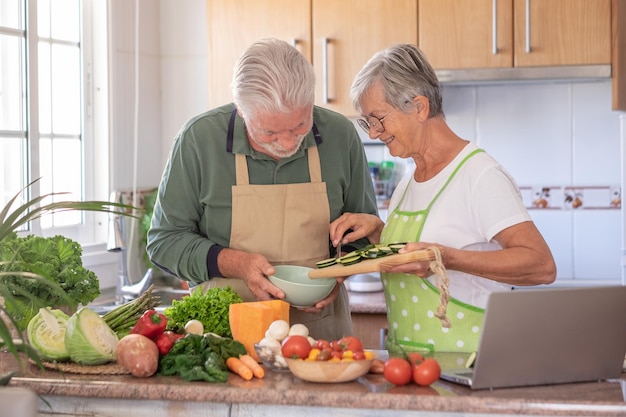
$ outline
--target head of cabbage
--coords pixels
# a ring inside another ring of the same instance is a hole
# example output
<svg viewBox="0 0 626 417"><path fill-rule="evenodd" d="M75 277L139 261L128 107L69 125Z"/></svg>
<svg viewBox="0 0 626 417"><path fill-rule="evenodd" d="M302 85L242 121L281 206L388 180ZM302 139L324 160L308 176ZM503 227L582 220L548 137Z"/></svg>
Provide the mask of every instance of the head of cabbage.
<svg viewBox="0 0 626 417"><path fill-rule="evenodd" d="M64 361L69 359L69 355L65 346L65 338L67 323L70 317L66 313L61 310L48 308L40 308L38 313L29 321L27 328L28 339L32 347L36 349L42 359L50 361Z"/></svg>
<svg viewBox="0 0 626 417"><path fill-rule="evenodd" d="M107 324L102 317L92 310L86 307L82 307L68 319L65 337L65 346L71 360L76 363L86 365L101 365L116 360L115 349L119 340L117 335Z"/></svg>

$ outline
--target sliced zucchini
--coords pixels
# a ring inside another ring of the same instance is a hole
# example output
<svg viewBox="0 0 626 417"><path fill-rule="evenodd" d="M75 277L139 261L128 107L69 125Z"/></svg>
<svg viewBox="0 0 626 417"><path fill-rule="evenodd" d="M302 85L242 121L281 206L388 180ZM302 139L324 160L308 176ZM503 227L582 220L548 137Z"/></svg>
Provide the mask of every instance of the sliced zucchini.
<svg viewBox="0 0 626 417"><path fill-rule="evenodd" d="M316 262L317 269L318 268L323 268L331 266L337 263L337 259L335 258L329 258L324 260Z"/></svg>
<svg viewBox="0 0 626 417"><path fill-rule="evenodd" d="M344 256L337 259L337 262L345 266L350 265L357 263L361 261L361 256L357 254L356 255L350 256Z"/></svg>
<svg viewBox="0 0 626 417"><path fill-rule="evenodd" d="M400 249L406 245L406 242L399 242L397 243L393 243L388 245L389 248L395 253L397 253Z"/></svg>

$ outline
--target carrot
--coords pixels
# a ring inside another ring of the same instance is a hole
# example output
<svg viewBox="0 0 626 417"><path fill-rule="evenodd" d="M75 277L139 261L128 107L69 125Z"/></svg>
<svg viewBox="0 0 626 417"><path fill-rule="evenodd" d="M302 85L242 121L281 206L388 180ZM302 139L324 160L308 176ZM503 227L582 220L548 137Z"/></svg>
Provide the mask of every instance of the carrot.
<svg viewBox="0 0 626 417"><path fill-rule="evenodd" d="M260 379L264 377L264 370L262 366L253 358L249 355L245 354L246 355L241 355L239 358L242 362L252 370L253 374L255 377Z"/></svg>
<svg viewBox="0 0 626 417"><path fill-rule="evenodd" d="M226 364L229 370L243 378L243 379L248 381L253 378L253 373L251 369L247 366L239 359L235 357L230 357L226 360Z"/></svg>

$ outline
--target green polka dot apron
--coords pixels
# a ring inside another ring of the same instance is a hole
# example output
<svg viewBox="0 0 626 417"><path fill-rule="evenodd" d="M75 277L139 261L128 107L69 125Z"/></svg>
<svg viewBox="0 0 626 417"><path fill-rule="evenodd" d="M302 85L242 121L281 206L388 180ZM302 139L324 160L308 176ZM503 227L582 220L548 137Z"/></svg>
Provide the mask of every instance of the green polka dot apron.
<svg viewBox="0 0 626 417"><path fill-rule="evenodd" d="M386 347L391 354L398 354L402 351L443 352L474 352L477 348L484 313L484 309L468 304L451 297L447 307L447 316L451 322L451 328L443 327L440 320L434 315L440 302L439 290L429 280L405 273L381 273L387 309L387 315L389 327ZM477 149L465 157L458 165L425 209L417 211L403 211L402 207L408 187L404 191L398 204L389 215L381 236L381 243L388 244L395 242L418 242L430 209L467 160L483 150Z"/></svg>

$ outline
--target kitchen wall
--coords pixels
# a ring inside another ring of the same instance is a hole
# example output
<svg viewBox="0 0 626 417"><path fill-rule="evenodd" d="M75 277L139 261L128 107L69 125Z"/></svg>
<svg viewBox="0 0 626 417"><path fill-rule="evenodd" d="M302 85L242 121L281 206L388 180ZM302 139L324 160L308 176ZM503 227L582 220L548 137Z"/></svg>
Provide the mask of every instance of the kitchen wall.
<svg viewBox="0 0 626 417"><path fill-rule="evenodd" d="M620 282L622 274L622 210L613 208L583 209L560 208L563 186L605 186L619 189L622 182L622 154L620 142L620 113L611 111L611 90L609 80L595 82L530 83L470 86L445 86L444 91L444 108L449 124L461 136L483 147L506 167L523 187L525 200L531 207L537 189L552 187L552 208L531 210L531 214L550 245L557 260L559 281L570 284ZM187 119L207 109L207 95L206 18L205 1L139 0L139 107L137 152L133 151L134 114L132 105L134 98L135 2L110 0L110 16L114 30L111 35L113 136L113 166L112 185L117 188L157 186L173 137ZM366 145L366 151L371 161L390 159L385 147ZM133 174L133 155L139 155L137 174ZM396 161L400 174L405 167L405 161Z"/></svg>

